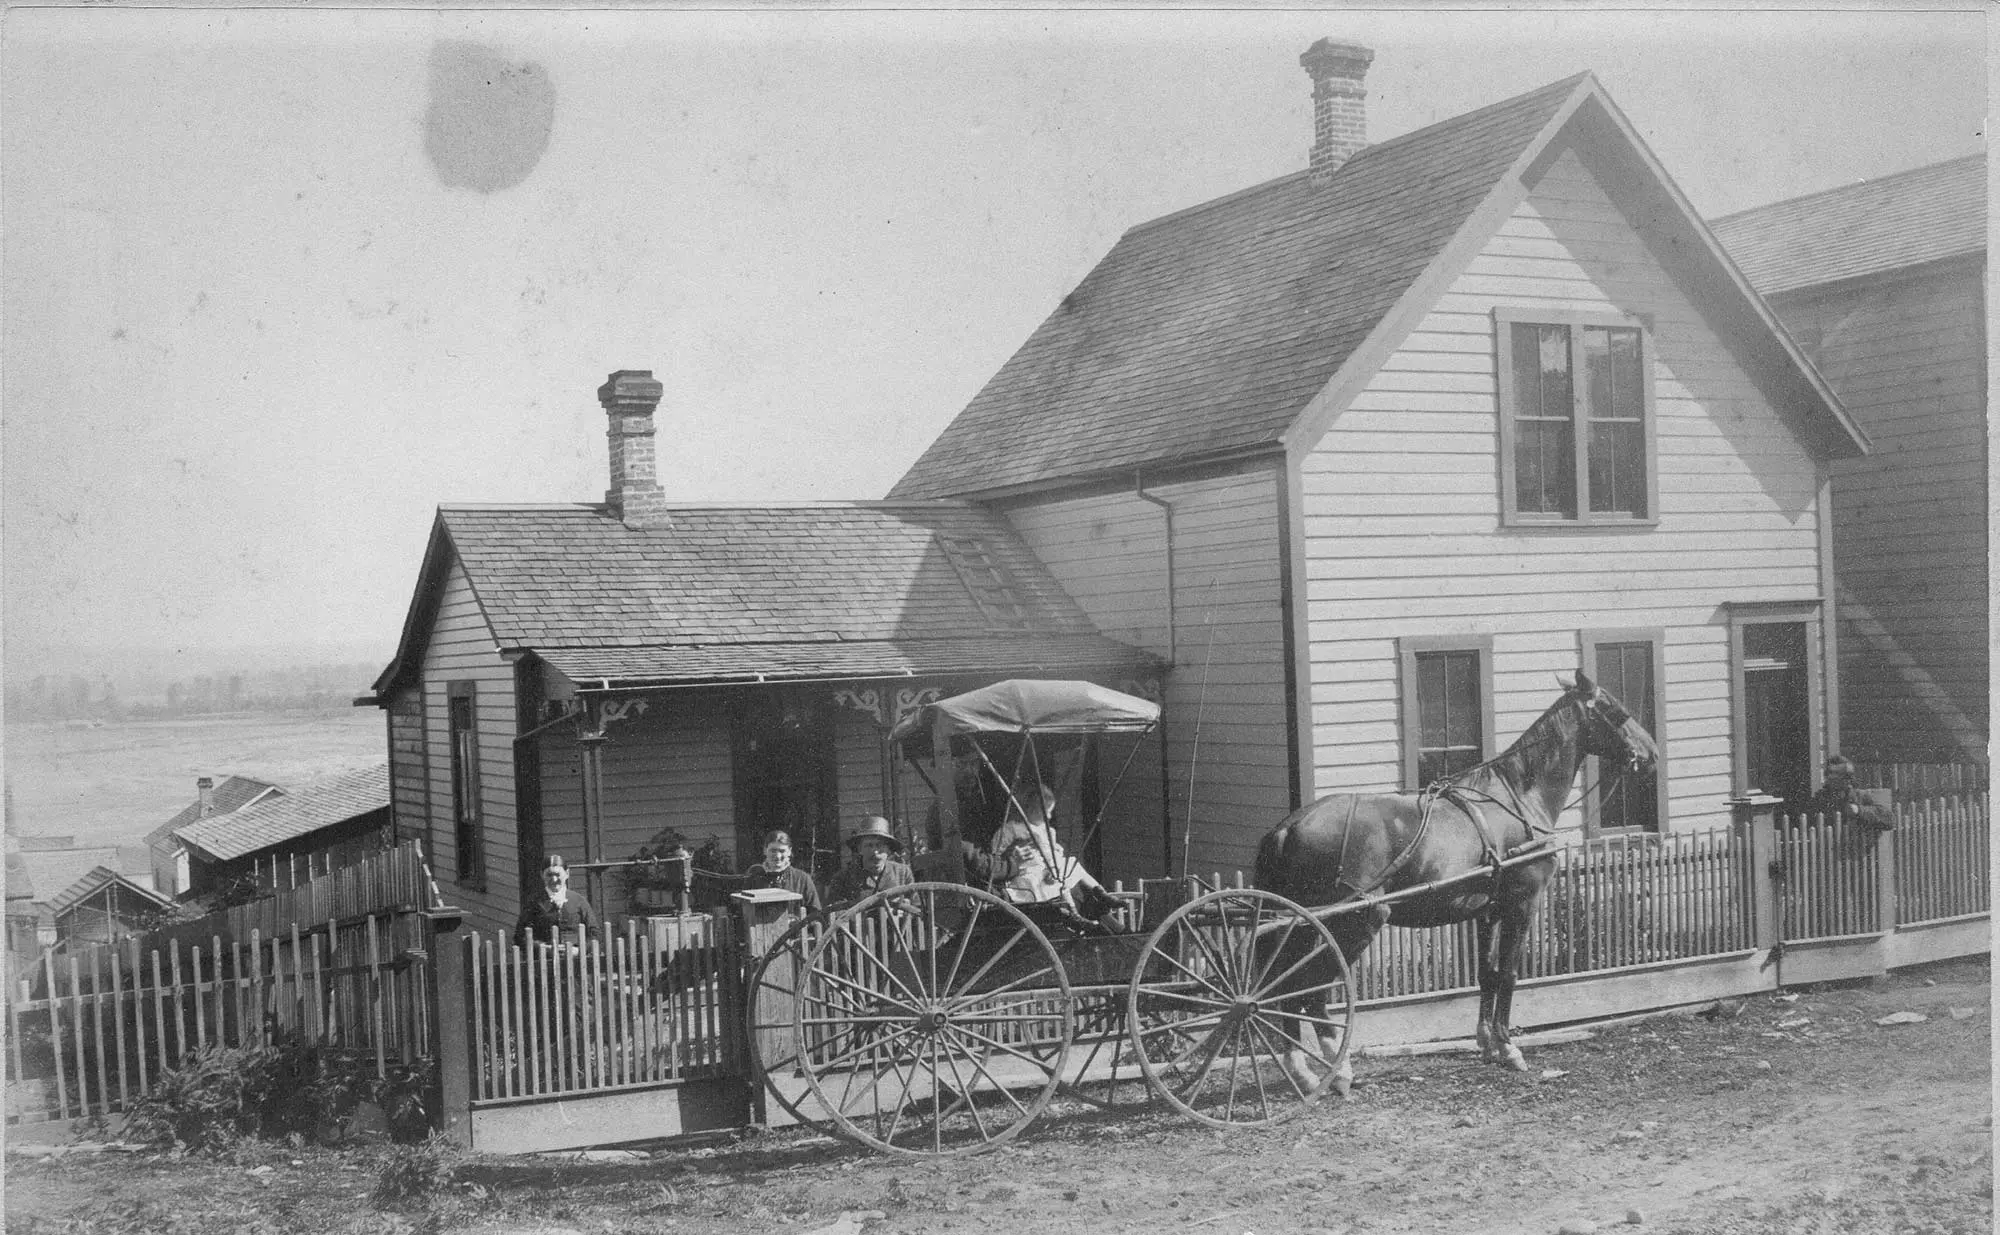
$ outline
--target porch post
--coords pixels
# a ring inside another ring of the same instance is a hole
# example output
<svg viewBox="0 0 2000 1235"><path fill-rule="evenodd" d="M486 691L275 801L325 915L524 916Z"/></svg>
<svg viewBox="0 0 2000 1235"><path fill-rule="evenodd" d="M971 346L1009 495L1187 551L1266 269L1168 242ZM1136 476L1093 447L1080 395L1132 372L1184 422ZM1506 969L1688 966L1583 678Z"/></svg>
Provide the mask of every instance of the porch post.
<svg viewBox="0 0 2000 1235"><path fill-rule="evenodd" d="M957 795L957 780L947 720L941 713L934 717L932 737L934 766L938 780L936 798L939 814L939 851L944 855L940 871L930 876L952 882L965 882L966 876Z"/></svg>
<svg viewBox="0 0 2000 1235"><path fill-rule="evenodd" d="M1748 848L1747 894L1752 947L1769 950L1781 943L1781 921L1780 908L1784 875L1778 865L1775 830L1775 812L1782 799L1772 795L1754 792L1729 799L1738 844Z"/></svg>
<svg viewBox="0 0 2000 1235"><path fill-rule="evenodd" d="M430 928L428 947L433 983L434 1012L432 1022L435 1038L433 1056L437 1080L436 1104L431 1125L455 1145L471 1147L470 1098L474 1054L467 996L466 937L461 930L462 917L460 909L447 907L424 912Z"/></svg>

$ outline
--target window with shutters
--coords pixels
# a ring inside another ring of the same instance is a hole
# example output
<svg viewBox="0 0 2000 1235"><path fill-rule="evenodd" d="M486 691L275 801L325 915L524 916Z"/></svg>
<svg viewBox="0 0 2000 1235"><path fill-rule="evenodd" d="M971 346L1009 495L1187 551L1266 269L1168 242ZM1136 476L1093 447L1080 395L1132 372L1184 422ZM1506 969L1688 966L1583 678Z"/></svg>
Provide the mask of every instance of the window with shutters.
<svg viewBox="0 0 2000 1235"><path fill-rule="evenodd" d="M1400 640L1404 780L1407 787L1416 789L1477 765L1492 756L1491 637L1411 637Z"/></svg>
<svg viewBox="0 0 2000 1235"><path fill-rule="evenodd" d="M1495 310L1495 323L1499 389L1503 522L1512 525L1651 523L1657 519L1657 474L1651 370L1647 332L1640 320L1621 316Z"/></svg>

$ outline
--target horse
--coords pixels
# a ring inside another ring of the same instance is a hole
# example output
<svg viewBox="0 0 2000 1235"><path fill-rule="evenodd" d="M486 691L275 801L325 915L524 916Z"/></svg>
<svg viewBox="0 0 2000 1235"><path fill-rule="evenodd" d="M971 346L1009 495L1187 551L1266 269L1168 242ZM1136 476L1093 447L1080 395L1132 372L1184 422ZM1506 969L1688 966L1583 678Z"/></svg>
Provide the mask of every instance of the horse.
<svg viewBox="0 0 2000 1235"><path fill-rule="evenodd" d="M1552 847L1546 857L1501 865L1506 856L1546 845L1585 757L1598 756L1618 775L1644 771L1659 759L1654 740L1621 703L1579 670L1572 683L1556 678L1564 693L1499 756L1412 793L1338 794L1323 797L1286 817L1259 843L1254 885L1317 909L1455 881L1390 902L1333 913L1320 912L1347 963L1356 962L1384 924L1416 928L1473 920L1477 923L1481 997L1475 1038L1485 1061L1520 1071L1527 1066L1508 1029L1519 956L1533 911L1556 865ZM1344 1097L1352 1084L1352 1067L1342 1044L1299 1019L1296 1043L1317 1043L1320 1064L1334 1067L1328 1081ZM1287 978L1286 990L1333 982L1332 965L1309 965ZM1296 1076L1309 1081L1313 1064L1304 1050L1294 1049L1287 1060ZM1305 1016L1309 994L1288 1010ZM1487 878L1461 878L1485 869Z"/></svg>

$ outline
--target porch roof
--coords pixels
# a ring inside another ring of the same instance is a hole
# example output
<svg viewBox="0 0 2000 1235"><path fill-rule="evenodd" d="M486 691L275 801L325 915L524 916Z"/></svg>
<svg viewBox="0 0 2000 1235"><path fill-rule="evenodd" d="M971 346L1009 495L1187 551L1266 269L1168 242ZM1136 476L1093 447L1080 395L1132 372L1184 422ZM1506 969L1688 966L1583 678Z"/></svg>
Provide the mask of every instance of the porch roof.
<svg viewBox="0 0 2000 1235"><path fill-rule="evenodd" d="M1160 668L1157 659L1145 652L1094 633L1025 637L972 637L948 639L739 643L716 645L537 649L542 658L581 686L686 685L822 679L861 679L1000 672L1013 674L1074 673L1097 670L1146 672Z"/></svg>

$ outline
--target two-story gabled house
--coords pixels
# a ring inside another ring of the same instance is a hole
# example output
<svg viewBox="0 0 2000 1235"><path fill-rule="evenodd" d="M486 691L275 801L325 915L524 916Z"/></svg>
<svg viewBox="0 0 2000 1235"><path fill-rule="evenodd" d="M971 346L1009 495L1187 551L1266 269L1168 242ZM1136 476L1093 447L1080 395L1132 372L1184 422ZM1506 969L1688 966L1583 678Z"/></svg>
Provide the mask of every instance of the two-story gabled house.
<svg viewBox="0 0 2000 1235"><path fill-rule="evenodd" d="M1869 761L1984 762L1989 730L1986 245L1988 228L1986 158L1976 155L1747 210L1713 222L1715 233L1811 358L1876 447L1868 457L1833 464L1833 550L1839 589L1841 730L1847 752Z"/></svg>
<svg viewBox="0 0 2000 1235"><path fill-rule="evenodd" d="M1555 697L1555 674L1583 665L1651 727L1666 755L1649 784L1587 792L1574 821L1590 833L1720 824L1732 794L1809 792L1836 725L1830 541L1825 534L1829 465L1864 454L1866 441L1601 86L1586 73L1390 140L1364 144L1367 49L1321 41L1301 57L1314 85L1316 132L1307 169L1132 228L1075 288L896 484L892 499L959 497L1001 513L1103 631L1170 660L1164 705L1173 818L1186 816L1194 869L1248 868L1258 836L1291 808L1324 792L1408 787L1497 752Z"/></svg>

